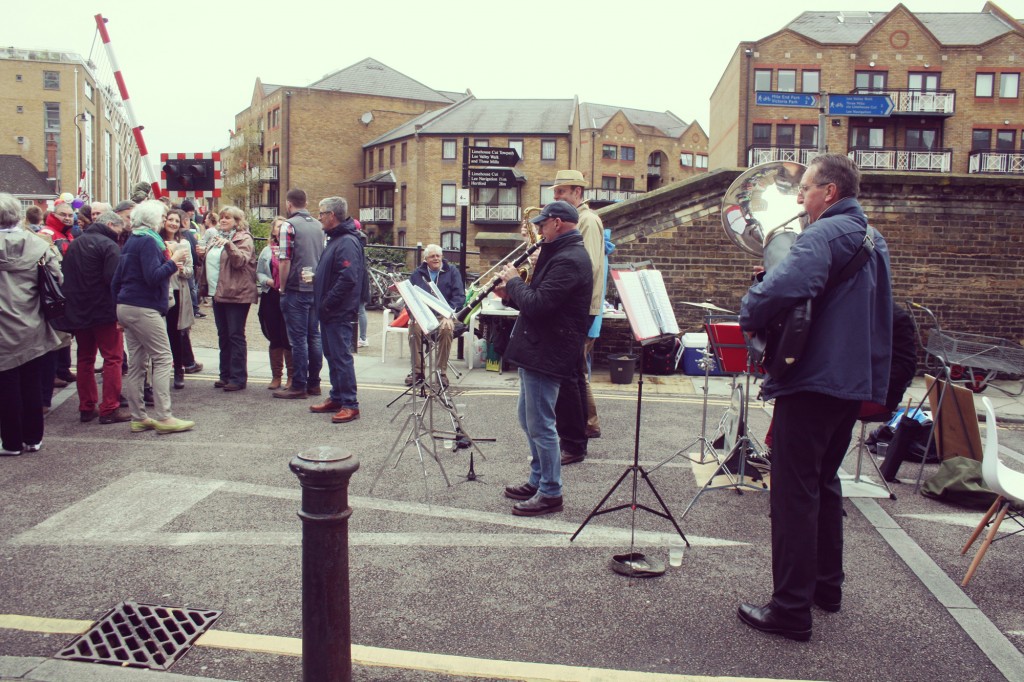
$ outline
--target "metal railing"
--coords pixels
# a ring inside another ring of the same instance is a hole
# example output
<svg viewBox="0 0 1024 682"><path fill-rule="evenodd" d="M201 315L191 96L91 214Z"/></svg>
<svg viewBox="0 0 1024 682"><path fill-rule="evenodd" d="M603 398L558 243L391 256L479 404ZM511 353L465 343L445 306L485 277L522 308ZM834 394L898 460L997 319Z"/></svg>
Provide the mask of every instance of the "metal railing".
<svg viewBox="0 0 1024 682"><path fill-rule="evenodd" d="M812 146L784 146L754 145L748 148L748 166L752 166L773 161L795 162L807 165L818 153L817 148Z"/></svg>
<svg viewBox="0 0 1024 682"><path fill-rule="evenodd" d="M973 151L969 155L969 173L1018 174L1024 174L1024 152Z"/></svg>
<svg viewBox="0 0 1024 682"><path fill-rule="evenodd" d="M614 202L618 202L628 200L645 193L637 190L623 190L596 188L584 189L583 201Z"/></svg>
<svg viewBox="0 0 1024 682"><path fill-rule="evenodd" d="M888 88L884 89L858 88L852 91L856 94L867 94L888 95L894 103L894 109L892 113L921 114L946 114L951 115L955 113L955 90L929 90L895 89Z"/></svg>
<svg viewBox="0 0 1024 682"><path fill-rule="evenodd" d="M647 169L647 173L650 177L651 175L661 177L662 169L661 165L648 165Z"/></svg>
<svg viewBox="0 0 1024 682"><path fill-rule="evenodd" d="M268 165L259 167L258 172L258 177L260 181L278 181L279 177L279 166L275 164Z"/></svg>
<svg viewBox="0 0 1024 682"><path fill-rule="evenodd" d="M493 221L512 222L519 222L521 219L521 214L520 207L516 205L474 205L470 207L470 220L476 222L489 222Z"/></svg>
<svg viewBox="0 0 1024 682"><path fill-rule="evenodd" d="M363 223L371 223L394 222L394 211L393 207L366 207L359 209L359 220Z"/></svg>
<svg viewBox="0 0 1024 682"><path fill-rule="evenodd" d="M257 215L260 221L268 221L273 219L277 215L278 211L276 206L261 205L256 207L257 211Z"/></svg>
<svg viewBox="0 0 1024 682"><path fill-rule="evenodd" d="M886 170L936 172L951 172L952 149L927 150L904 148L873 148L871 149L856 149L848 152L848 157L854 161L861 170Z"/></svg>

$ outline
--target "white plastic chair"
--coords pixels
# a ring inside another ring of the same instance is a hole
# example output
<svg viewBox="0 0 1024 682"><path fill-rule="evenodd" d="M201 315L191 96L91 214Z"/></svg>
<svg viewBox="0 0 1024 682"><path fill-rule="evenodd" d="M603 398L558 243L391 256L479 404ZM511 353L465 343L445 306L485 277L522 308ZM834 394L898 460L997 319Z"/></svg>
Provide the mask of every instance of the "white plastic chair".
<svg viewBox="0 0 1024 682"><path fill-rule="evenodd" d="M1024 474L1012 470L1001 463L998 456L998 440L994 407L988 397L983 397L982 401L986 410L986 436L982 466L983 479L987 487L999 496L986 513L962 549L961 554L965 554L990 521L992 525L963 579L962 586L966 586L972 577L989 547L996 538L1001 522L1008 516L1021 528L997 539L1003 539L1024 531L1024 514L1011 509L1011 506L1024 506Z"/></svg>
<svg viewBox="0 0 1024 682"><path fill-rule="evenodd" d="M390 326L394 319L394 312L389 308L385 307L382 315L383 325L381 339L381 358L382 364L385 363L387 355L387 344L389 334L397 334L403 337L400 343L398 357L403 357L404 348L408 345L408 336L409 332L408 327L394 327Z"/></svg>

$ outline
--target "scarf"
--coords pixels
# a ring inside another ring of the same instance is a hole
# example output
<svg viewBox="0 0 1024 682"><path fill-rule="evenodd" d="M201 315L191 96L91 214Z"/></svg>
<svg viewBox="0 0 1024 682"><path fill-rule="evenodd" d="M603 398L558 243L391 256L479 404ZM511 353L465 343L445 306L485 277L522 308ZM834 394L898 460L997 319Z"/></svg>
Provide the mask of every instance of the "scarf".
<svg viewBox="0 0 1024 682"><path fill-rule="evenodd" d="M170 259L170 252L163 238L155 231L151 228L144 226L134 227L131 234L142 236L147 236L155 240L166 257Z"/></svg>

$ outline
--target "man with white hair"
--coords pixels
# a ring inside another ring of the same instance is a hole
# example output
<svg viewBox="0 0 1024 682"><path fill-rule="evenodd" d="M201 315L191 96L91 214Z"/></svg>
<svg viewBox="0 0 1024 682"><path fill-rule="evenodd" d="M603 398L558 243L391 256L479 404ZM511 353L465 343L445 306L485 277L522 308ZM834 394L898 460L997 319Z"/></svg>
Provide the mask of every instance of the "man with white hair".
<svg viewBox="0 0 1024 682"><path fill-rule="evenodd" d="M429 292L431 282L435 283L445 300L451 308L458 310L465 301L465 294L459 270L443 259L443 250L436 244L429 244L424 250L422 263L409 278L411 283ZM448 378L446 374L453 337L454 323L452 319L446 318L441 320L440 326L437 331L438 337L436 365L440 373L440 379L443 386L448 387ZM406 377L405 384L410 385L424 378L422 350L422 332L418 325L410 321L409 339L412 367L412 372Z"/></svg>

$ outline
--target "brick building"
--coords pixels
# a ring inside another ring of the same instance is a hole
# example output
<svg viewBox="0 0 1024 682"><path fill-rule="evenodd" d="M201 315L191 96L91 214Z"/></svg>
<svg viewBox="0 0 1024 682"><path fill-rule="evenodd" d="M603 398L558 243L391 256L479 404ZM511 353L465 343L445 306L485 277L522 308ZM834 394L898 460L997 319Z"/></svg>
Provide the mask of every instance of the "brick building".
<svg viewBox="0 0 1024 682"><path fill-rule="evenodd" d="M0 83L5 84L0 93L0 128L6 133L0 137L0 155L18 155L44 175L53 196L63 192L78 193L80 172L85 172L83 190L91 199L114 203L127 196L141 175L140 156L118 93L99 81L92 65L77 54L59 51L9 48L0 48ZM45 203L45 199L35 196L23 199L23 203Z"/></svg>
<svg viewBox="0 0 1024 682"><path fill-rule="evenodd" d="M825 141L830 152L847 153L865 170L905 170L949 173L1024 174L1024 111L1021 99L1021 73L1024 68L1024 25L989 1L978 13L913 13L900 3L888 12L805 12L780 30L757 41L739 43L711 98L711 168L745 166L773 160L794 160L805 163L818 146L818 109L756 105L756 92L888 94L895 107L889 117L835 116L827 118Z"/></svg>

